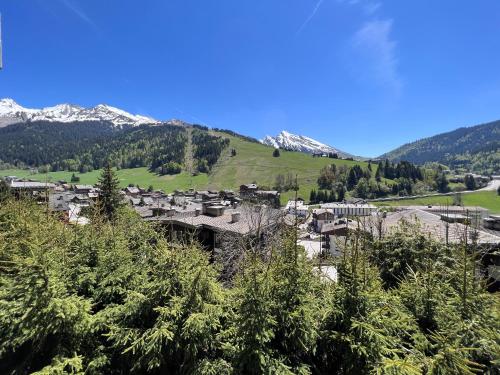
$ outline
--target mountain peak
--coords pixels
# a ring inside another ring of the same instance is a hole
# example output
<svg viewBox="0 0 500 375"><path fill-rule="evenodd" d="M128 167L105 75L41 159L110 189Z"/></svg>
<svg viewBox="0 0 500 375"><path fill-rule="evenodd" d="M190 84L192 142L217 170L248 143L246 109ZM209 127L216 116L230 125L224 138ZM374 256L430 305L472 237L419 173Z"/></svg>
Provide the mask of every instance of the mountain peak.
<svg viewBox="0 0 500 375"><path fill-rule="evenodd" d="M276 137L273 137L268 135L261 140L261 143L277 148L281 148L296 151L314 154L315 153L336 153L343 157L353 157L351 155L331 146L325 144L306 136L293 134L283 129Z"/></svg>
<svg viewBox="0 0 500 375"><path fill-rule="evenodd" d="M156 124L160 122L150 117L132 114L118 108L103 104L100 104L92 108L86 108L76 105L66 103L40 109L31 109L25 108L16 103L13 99L8 98L0 99L0 127L22 122L39 121L66 122L64 123L83 121L107 121L111 122L116 126L131 125Z"/></svg>

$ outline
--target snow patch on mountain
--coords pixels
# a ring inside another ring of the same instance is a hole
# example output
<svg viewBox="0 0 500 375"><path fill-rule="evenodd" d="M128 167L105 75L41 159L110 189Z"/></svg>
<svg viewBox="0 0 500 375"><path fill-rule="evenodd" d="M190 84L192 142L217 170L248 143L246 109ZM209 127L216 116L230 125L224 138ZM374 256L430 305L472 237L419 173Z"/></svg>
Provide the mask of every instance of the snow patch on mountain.
<svg viewBox="0 0 500 375"><path fill-rule="evenodd" d="M324 153L335 153L342 157L351 157L353 156L338 149L320 142L309 137L301 135L295 135L284 130L276 136L267 136L262 139L261 143L277 148L296 151L313 154Z"/></svg>
<svg viewBox="0 0 500 375"><path fill-rule="evenodd" d="M146 124L157 124L160 122L152 118L140 115L135 115L114 107L102 104L96 106L91 108L85 108L80 106L69 104L60 104L55 106L38 109L34 109L22 107L10 98L0 99L0 128L15 123L37 121L47 121L68 123L72 122L87 121L108 121L119 127L125 125L132 125L134 126Z"/></svg>

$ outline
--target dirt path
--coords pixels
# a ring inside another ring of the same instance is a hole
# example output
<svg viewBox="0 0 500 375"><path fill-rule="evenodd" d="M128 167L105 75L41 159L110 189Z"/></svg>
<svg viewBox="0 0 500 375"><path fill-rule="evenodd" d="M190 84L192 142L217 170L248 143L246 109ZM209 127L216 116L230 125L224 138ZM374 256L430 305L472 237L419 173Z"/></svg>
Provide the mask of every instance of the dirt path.
<svg viewBox="0 0 500 375"><path fill-rule="evenodd" d="M189 127L186 129L187 133L187 141L185 153L185 158L184 163L186 171L191 174L194 172L194 165L193 167L194 161L193 153L192 136L192 129L193 128Z"/></svg>

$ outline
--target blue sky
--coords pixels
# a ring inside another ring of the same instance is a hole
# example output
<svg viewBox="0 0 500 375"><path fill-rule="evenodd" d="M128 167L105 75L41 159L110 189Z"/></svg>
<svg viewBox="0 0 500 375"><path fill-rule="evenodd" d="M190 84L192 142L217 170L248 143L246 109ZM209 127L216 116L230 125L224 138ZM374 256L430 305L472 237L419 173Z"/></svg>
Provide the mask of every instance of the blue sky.
<svg viewBox="0 0 500 375"><path fill-rule="evenodd" d="M459 1L345 0L197 0L104 0L5 0L0 5L3 21L4 70L0 72L0 97L11 97L24 106L41 107L67 102L88 106L104 103L160 119L176 118L233 130L259 138L284 130L307 135L357 155L375 156L407 142L459 127L500 119L500 0Z"/></svg>

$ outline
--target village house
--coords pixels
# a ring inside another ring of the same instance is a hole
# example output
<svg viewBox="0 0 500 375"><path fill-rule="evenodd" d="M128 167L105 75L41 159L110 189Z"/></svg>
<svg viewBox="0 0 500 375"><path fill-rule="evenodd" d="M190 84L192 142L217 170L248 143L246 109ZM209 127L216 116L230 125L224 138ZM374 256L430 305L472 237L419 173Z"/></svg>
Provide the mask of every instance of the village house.
<svg viewBox="0 0 500 375"><path fill-rule="evenodd" d="M289 200L285 206L285 210L288 214L293 215L304 218L308 216L309 211L309 207L308 205L304 205L304 201L301 199L297 199L297 201L293 200Z"/></svg>
<svg viewBox="0 0 500 375"><path fill-rule="evenodd" d="M134 186L129 186L124 189L126 195L130 197L137 198L140 194L141 193L140 189Z"/></svg>
<svg viewBox="0 0 500 375"><path fill-rule="evenodd" d="M364 203L328 203L324 204L320 204L322 209L327 209L331 212L337 217L354 216L369 216L377 211L377 207L373 205Z"/></svg>
<svg viewBox="0 0 500 375"><path fill-rule="evenodd" d="M243 198L247 196L251 196L258 190L258 186L259 185L251 183L253 184L244 184L240 186L240 191L239 189L240 195Z"/></svg>
<svg viewBox="0 0 500 375"><path fill-rule="evenodd" d="M328 209L324 209L320 208L321 209L315 209L313 210L312 219L312 224L315 231L316 232L321 232L321 229L324 224L328 224L333 222L335 220L335 216L332 211Z"/></svg>
<svg viewBox="0 0 500 375"><path fill-rule="evenodd" d="M76 184L75 186L74 184L73 191L77 194L88 194L92 192L95 192L96 189L92 185L88 185Z"/></svg>
<svg viewBox="0 0 500 375"><path fill-rule="evenodd" d="M29 196L34 198L40 200L46 201L48 197L49 193L55 189L56 185L52 183L33 181L10 180L8 183L9 186L14 195L18 197L21 196Z"/></svg>
<svg viewBox="0 0 500 375"><path fill-rule="evenodd" d="M237 210L220 205L215 205L205 204L188 214L183 215L177 212L173 215L169 216L165 215L146 219L146 220L160 223L165 228L172 238L181 241L187 241L195 239L206 249L210 251L221 251L224 241L229 239L233 240L240 236L255 235L258 230L269 229L272 225L277 225L282 215L280 210L273 209L259 206L247 207L241 207Z"/></svg>

